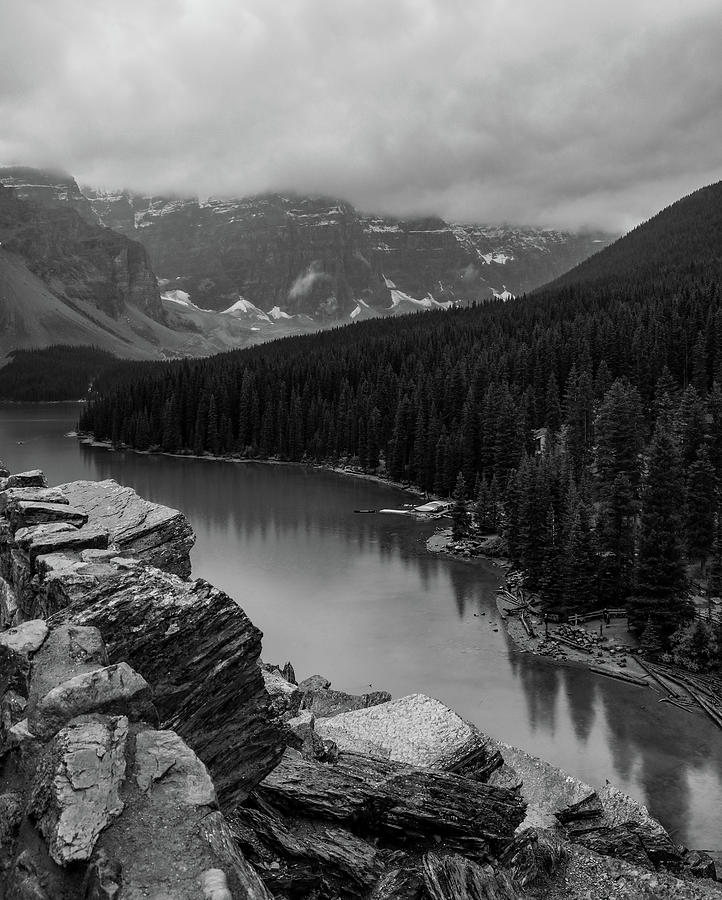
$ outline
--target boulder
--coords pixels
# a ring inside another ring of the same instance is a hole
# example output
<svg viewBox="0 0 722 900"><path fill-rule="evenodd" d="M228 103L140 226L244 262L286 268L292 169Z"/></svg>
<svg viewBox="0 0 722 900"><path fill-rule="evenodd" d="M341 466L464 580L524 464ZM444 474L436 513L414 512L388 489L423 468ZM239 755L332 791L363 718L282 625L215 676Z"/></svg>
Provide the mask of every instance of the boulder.
<svg viewBox="0 0 722 900"><path fill-rule="evenodd" d="M155 793L178 807L216 806L216 797L213 784L206 768L196 755L174 731L144 730L137 735L136 742L134 777L139 789L145 794Z"/></svg>
<svg viewBox="0 0 722 900"><path fill-rule="evenodd" d="M14 488L27 488L34 487L47 488L48 486L46 478L41 470L36 469L10 475L7 479L3 489Z"/></svg>
<svg viewBox="0 0 722 900"><path fill-rule="evenodd" d="M79 627L72 625L53 625L42 647L35 656L29 692L29 716L34 717L35 708L47 694L59 685L84 673L92 673L108 665L106 649L99 630L92 627Z"/></svg>
<svg viewBox="0 0 722 900"><path fill-rule="evenodd" d="M40 620L33 620L0 633L0 698L6 697L11 693L27 699L30 690L31 658L41 647L48 633L47 625ZM3 709L3 723L8 712Z"/></svg>
<svg viewBox="0 0 722 900"><path fill-rule="evenodd" d="M387 751L391 760L419 766L455 769L462 767L464 760L473 756L494 757L496 766L496 748L487 748L487 743L473 726L467 723L452 710L435 699L418 693L378 705L345 713L329 718L316 718L315 729L318 735L335 741L341 750L356 751L360 746L375 745Z"/></svg>
<svg viewBox="0 0 722 900"><path fill-rule="evenodd" d="M89 860L100 832L123 811L124 804L120 796L120 788L126 769L125 750L129 721L124 717L81 717L71 722L57 734L41 761L35 781L29 807L30 814L47 843L52 860L62 866L75 861Z"/></svg>
<svg viewBox="0 0 722 900"><path fill-rule="evenodd" d="M313 675L299 682L298 685L299 689L304 693L309 691L322 690L329 688L332 682L324 676L320 675Z"/></svg>
<svg viewBox="0 0 722 900"><path fill-rule="evenodd" d="M143 718L152 722L155 715L151 701L151 689L147 682L124 662L117 664L81 673L51 689L35 704L28 721L29 730L43 740L51 737L66 723L77 716L90 713L110 713L126 715L132 720Z"/></svg>
<svg viewBox="0 0 722 900"><path fill-rule="evenodd" d="M27 621L0 633L0 645L10 652L17 653L28 657L39 650L48 635L48 625L41 619Z"/></svg>
<svg viewBox="0 0 722 900"><path fill-rule="evenodd" d="M107 530L112 545L120 554L135 557L148 564L186 578L191 574L190 553L195 537L187 518L177 510L145 500L133 490L109 479L100 482L80 481L60 485L56 488L71 504L88 514L92 523Z"/></svg>
<svg viewBox="0 0 722 900"><path fill-rule="evenodd" d="M289 682L274 668L262 667L262 675L265 687L271 699L271 708L275 714L283 719L294 718L299 710L303 696L297 686Z"/></svg>

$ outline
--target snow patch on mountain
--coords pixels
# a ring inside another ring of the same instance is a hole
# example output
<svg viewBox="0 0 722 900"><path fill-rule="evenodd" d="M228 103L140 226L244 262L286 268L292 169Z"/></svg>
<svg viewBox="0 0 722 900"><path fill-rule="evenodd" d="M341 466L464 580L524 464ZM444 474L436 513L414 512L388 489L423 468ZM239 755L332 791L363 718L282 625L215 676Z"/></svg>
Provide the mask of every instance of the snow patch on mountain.
<svg viewBox="0 0 722 900"><path fill-rule="evenodd" d="M291 319L295 317L282 310L279 306L275 306L270 310L268 311L268 315L271 319L275 320L286 319Z"/></svg>
<svg viewBox="0 0 722 900"><path fill-rule="evenodd" d="M237 301L228 308L222 311L222 315L231 315L237 318L255 318L267 322L271 321L268 315L249 301L240 296Z"/></svg>

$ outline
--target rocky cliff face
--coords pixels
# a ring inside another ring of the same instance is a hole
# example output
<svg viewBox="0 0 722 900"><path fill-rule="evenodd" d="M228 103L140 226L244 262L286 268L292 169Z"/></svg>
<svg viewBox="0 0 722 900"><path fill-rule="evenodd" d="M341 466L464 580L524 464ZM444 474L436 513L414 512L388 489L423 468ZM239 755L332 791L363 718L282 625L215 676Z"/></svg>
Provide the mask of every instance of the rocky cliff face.
<svg viewBox="0 0 722 900"><path fill-rule="evenodd" d="M151 268L147 252L141 244L86 219L77 211L75 197L69 190L63 192L67 200L48 199L44 190L39 203L36 193L28 190L25 197L12 188L4 187L0 189L0 240L4 250L21 256L30 270L41 278L54 294L70 305L99 310L113 319L117 319L126 313L129 305L158 322L164 322L164 314L155 276ZM49 198L57 197L57 186L48 186ZM8 184L13 179L0 178Z"/></svg>
<svg viewBox="0 0 722 900"><path fill-rule="evenodd" d="M612 238L603 234L573 234L543 229L451 224L436 218L403 221L386 217L360 215L351 205L335 200L270 195L240 199L210 199L204 202L188 199L147 198L126 193L105 193L84 189L100 222L144 243L159 276L169 287L187 292L198 306L222 309L232 304L239 294L266 312L275 306L289 314L304 314L320 321L347 319L359 307L355 317L370 307L376 314L432 307L432 303L483 300L506 291L517 294L534 289L605 245ZM406 308L397 310L393 289L407 297Z"/></svg>

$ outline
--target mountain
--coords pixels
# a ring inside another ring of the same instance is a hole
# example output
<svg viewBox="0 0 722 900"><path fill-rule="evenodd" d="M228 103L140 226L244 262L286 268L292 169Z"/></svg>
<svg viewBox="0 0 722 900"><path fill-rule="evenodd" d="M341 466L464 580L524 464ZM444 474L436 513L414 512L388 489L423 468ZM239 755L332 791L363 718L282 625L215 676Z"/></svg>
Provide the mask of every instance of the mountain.
<svg viewBox="0 0 722 900"><path fill-rule="evenodd" d="M289 314L304 314L323 324L347 320L361 301L378 315L399 314L386 282L390 281L410 298L435 300L440 303L482 301L502 293L521 294L543 284L607 244L612 236L600 233L574 234L545 229L454 224L435 217L407 220L359 214L350 204L338 200L272 194L240 199L175 199L141 196L125 192L111 193L85 188L84 193L100 222L145 244L162 284L187 292L198 306L222 310L240 295L265 311L276 306Z"/></svg>
<svg viewBox="0 0 722 900"><path fill-rule="evenodd" d="M242 199L204 200L152 198L80 188L72 177L58 171L11 167L0 169L0 277L5 286L0 298L0 352L59 343L89 343L128 358L161 358L204 355L350 322L450 307L524 292L556 275L607 242L609 235L578 235L527 228L449 224L438 218L403 220L361 215L348 203L320 198L267 195Z"/></svg>
<svg viewBox="0 0 722 900"><path fill-rule="evenodd" d="M144 245L101 225L74 180L56 173L17 168L0 170L0 268L0 358L15 349L64 344L96 346L123 358L146 359L202 355L254 344L282 334L302 333L318 326L298 318L275 321L263 314L258 323L240 315L224 315L178 302L181 291L161 293Z"/></svg>

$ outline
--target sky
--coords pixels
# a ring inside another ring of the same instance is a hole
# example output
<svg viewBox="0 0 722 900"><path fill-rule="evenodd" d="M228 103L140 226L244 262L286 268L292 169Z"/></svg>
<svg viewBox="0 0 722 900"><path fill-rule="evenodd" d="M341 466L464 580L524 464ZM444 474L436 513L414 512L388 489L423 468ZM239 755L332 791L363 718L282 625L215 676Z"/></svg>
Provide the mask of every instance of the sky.
<svg viewBox="0 0 722 900"><path fill-rule="evenodd" d="M220 0L0 0L0 163L61 167L83 184L148 193L199 196L247 195L272 189L345 198L364 211L398 215L435 214L458 221L626 230L690 191L722 178L722 0Z"/></svg>

